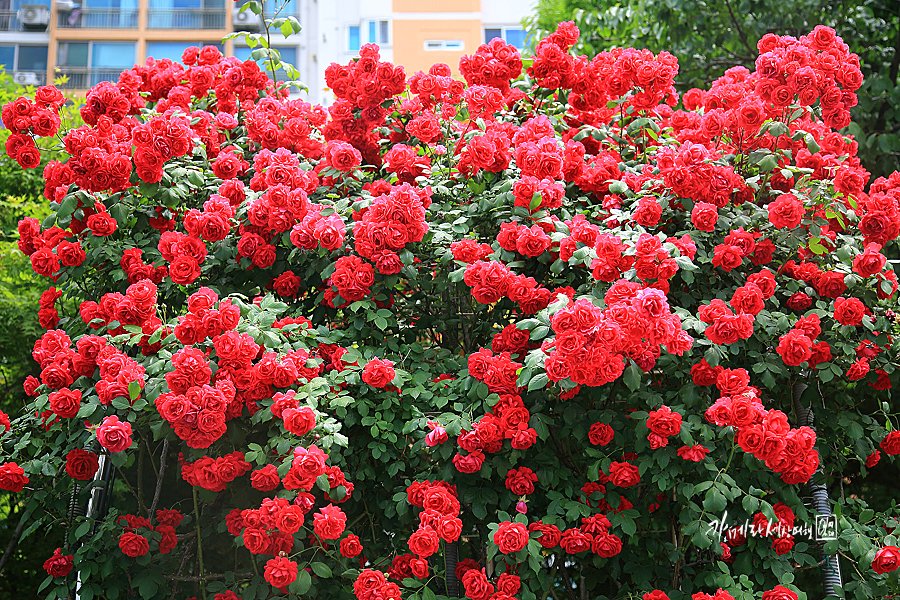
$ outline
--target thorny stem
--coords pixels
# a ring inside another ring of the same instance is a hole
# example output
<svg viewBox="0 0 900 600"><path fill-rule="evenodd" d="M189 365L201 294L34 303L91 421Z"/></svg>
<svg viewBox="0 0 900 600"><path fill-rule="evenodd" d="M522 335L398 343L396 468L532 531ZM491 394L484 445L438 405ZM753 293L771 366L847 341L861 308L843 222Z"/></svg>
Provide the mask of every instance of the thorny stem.
<svg viewBox="0 0 900 600"><path fill-rule="evenodd" d="M197 545L199 565L199 576L202 578L204 574L204 566L201 535L199 520L200 514L198 506L197 491L196 487L192 487L192 491L195 519L195 525L197 533ZM201 579L200 583L203 597L205 598L206 594L205 587L205 580Z"/></svg>

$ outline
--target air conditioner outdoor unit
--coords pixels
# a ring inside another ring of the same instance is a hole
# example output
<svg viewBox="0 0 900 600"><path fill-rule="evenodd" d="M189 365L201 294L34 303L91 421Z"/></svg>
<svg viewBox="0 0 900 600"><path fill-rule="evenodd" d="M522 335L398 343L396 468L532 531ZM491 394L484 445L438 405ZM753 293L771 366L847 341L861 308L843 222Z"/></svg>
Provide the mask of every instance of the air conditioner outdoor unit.
<svg viewBox="0 0 900 600"><path fill-rule="evenodd" d="M39 81L38 74L34 72L14 72L14 82L19 85L30 85L35 86L39 85Z"/></svg>
<svg viewBox="0 0 900 600"><path fill-rule="evenodd" d="M28 4L24 4L19 7L18 16L19 20L26 29L44 29L48 26L50 19L50 13L48 8L44 5Z"/></svg>
<svg viewBox="0 0 900 600"><path fill-rule="evenodd" d="M236 31L259 31L261 28L261 17L248 9L242 12L238 6L233 9L233 29Z"/></svg>
<svg viewBox="0 0 900 600"><path fill-rule="evenodd" d="M80 8L80 4L78 4L72 0L56 0L56 7L59 12L70 13L76 8Z"/></svg>

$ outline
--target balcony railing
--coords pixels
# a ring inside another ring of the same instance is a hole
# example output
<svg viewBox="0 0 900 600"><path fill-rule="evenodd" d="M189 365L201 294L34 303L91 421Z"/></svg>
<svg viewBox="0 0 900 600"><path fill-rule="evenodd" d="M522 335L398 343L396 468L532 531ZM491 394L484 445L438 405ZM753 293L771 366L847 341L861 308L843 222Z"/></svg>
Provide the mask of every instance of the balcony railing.
<svg viewBox="0 0 900 600"><path fill-rule="evenodd" d="M18 11L6 10L0 10L0 31L17 31L21 30L20 24L18 18Z"/></svg>
<svg viewBox="0 0 900 600"><path fill-rule="evenodd" d="M198 9L156 9L150 8L147 12L147 28L152 29L205 29L210 30L225 29L226 13L223 8Z"/></svg>
<svg viewBox="0 0 900 600"><path fill-rule="evenodd" d="M64 75L68 76L68 81L63 85L59 87L66 89L88 89L103 81L118 81L119 76L123 69L121 68L98 68L76 67L57 67L57 76Z"/></svg>
<svg viewBox="0 0 900 600"><path fill-rule="evenodd" d="M115 9L90 9L75 8L70 12L58 12L58 27L65 29L79 28L86 29L117 29L121 28L134 29L138 28L138 12L135 8L131 10Z"/></svg>

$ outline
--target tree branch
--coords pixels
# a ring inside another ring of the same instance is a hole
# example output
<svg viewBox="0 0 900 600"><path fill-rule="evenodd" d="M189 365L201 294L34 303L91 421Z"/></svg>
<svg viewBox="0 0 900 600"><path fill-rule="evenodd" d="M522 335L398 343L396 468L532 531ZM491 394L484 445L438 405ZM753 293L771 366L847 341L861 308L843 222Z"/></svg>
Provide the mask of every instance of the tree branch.
<svg viewBox="0 0 900 600"><path fill-rule="evenodd" d="M745 34L739 24L734 13L729 0L725 0L725 4L727 8L732 21L736 29L743 44L750 54L751 56L758 51L755 48L751 47Z"/></svg>
<svg viewBox="0 0 900 600"><path fill-rule="evenodd" d="M152 523L154 519L155 510L160 496L163 478L165 473L168 444L168 438L164 438L160 460L160 465L157 477L157 481L153 499L149 511L148 517Z"/></svg>

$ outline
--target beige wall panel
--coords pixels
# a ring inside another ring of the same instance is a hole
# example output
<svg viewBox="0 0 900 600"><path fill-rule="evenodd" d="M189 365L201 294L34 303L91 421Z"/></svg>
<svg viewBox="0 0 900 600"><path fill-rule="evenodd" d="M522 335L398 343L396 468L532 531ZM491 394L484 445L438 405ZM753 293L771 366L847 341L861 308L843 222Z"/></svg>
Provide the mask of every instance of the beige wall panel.
<svg viewBox="0 0 900 600"><path fill-rule="evenodd" d="M444 63L449 65L453 71L454 75L458 75L458 60L465 54L473 54L482 42L482 33L481 22L476 20L394 20L393 25L393 47L395 64L402 65L409 76L418 71L427 71L434 63ZM428 51L424 49L426 40L461 40L464 44L463 51Z"/></svg>
<svg viewBox="0 0 900 600"><path fill-rule="evenodd" d="M396 13L409 12L413 13L430 12L476 12L481 10L481 0L392 0L393 11Z"/></svg>

